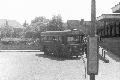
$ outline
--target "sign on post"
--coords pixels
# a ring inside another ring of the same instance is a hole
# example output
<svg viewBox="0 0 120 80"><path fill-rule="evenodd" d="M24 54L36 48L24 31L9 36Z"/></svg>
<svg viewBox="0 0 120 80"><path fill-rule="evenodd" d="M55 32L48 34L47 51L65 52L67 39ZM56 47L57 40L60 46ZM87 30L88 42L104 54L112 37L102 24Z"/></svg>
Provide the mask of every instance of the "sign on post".
<svg viewBox="0 0 120 80"><path fill-rule="evenodd" d="M98 44L97 40L98 42L98 37L96 36L94 37L90 37L88 38L87 51L87 73L88 75L93 74L97 75L98 73Z"/></svg>

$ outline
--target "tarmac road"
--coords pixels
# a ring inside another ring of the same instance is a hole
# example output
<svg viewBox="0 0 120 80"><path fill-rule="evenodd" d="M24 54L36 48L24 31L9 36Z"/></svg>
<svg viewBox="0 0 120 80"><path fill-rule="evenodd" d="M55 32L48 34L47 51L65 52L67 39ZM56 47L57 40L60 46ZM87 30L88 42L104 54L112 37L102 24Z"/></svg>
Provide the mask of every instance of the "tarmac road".
<svg viewBox="0 0 120 80"><path fill-rule="evenodd" d="M85 80L85 67L83 62L82 59L78 58L79 59L63 59L50 56L47 56L43 55L43 52L25 52L10 52L4 51L6 52L0 52L0 80Z"/></svg>

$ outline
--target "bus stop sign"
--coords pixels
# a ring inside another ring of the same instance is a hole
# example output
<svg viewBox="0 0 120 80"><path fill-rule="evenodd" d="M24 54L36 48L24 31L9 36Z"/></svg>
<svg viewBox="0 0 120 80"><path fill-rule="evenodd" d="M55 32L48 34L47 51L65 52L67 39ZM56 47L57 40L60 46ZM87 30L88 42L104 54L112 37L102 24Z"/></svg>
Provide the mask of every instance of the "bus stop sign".
<svg viewBox="0 0 120 80"><path fill-rule="evenodd" d="M96 36L94 37L90 37L88 38L87 51L87 73L88 75L93 74L97 75L98 73L98 37Z"/></svg>

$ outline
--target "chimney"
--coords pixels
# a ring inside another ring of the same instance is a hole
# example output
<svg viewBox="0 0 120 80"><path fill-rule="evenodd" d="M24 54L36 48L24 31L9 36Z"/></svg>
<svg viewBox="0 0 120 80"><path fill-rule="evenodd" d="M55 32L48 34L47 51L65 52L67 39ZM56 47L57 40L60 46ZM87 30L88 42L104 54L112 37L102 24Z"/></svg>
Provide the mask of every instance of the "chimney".
<svg viewBox="0 0 120 80"><path fill-rule="evenodd" d="M80 24L81 25L83 25L84 21L84 19L81 19Z"/></svg>

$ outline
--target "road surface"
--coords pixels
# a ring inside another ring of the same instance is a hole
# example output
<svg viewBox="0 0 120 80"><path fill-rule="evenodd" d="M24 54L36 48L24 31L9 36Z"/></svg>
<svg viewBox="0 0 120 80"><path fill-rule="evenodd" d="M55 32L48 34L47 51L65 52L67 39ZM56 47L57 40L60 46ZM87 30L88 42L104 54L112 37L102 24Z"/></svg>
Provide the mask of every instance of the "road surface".
<svg viewBox="0 0 120 80"><path fill-rule="evenodd" d="M85 80L85 69L83 61L79 58L80 59L64 59L56 58L51 56L47 56L43 55L43 52L37 52L39 51L33 52L21 52L15 51L17 52L9 51L11 52L3 51L1 52L0 53L0 80Z"/></svg>

